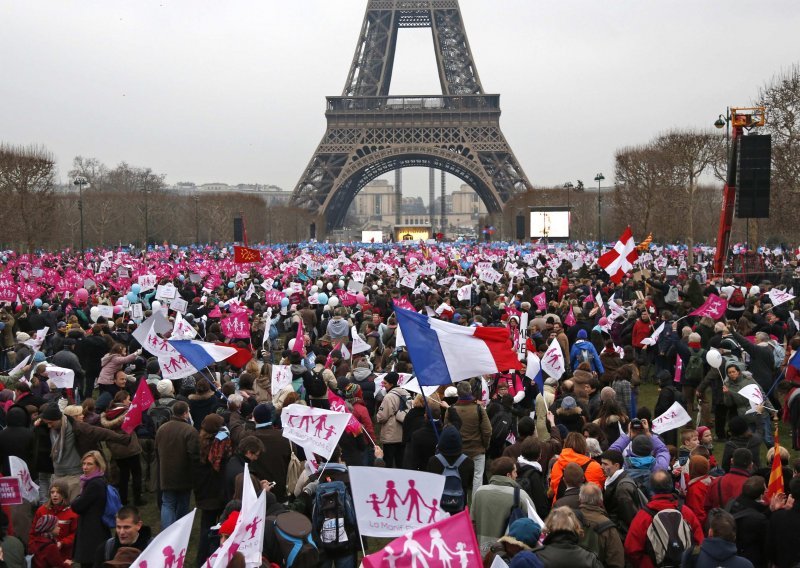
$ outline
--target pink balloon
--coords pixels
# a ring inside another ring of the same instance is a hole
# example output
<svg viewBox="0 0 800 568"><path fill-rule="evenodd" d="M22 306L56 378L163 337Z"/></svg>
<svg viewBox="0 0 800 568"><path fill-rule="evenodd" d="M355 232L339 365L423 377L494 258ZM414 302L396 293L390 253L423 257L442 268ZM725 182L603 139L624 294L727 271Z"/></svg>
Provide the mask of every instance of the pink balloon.
<svg viewBox="0 0 800 568"><path fill-rule="evenodd" d="M122 312L122 306L120 305L115 305L113 309L113 313L117 315L121 314Z"/></svg>
<svg viewBox="0 0 800 568"><path fill-rule="evenodd" d="M363 293L360 292L356 294L356 297L357 303L362 304L366 302L366 301L365 297Z"/></svg>

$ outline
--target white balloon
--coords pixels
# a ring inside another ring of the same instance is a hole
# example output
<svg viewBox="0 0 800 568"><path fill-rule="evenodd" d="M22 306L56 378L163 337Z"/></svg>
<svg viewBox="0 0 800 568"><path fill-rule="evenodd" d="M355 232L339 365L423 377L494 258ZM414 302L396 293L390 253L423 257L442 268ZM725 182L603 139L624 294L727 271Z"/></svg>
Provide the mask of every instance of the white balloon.
<svg viewBox="0 0 800 568"><path fill-rule="evenodd" d="M709 365L714 368L719 369L723 362L722 357L719 351L715 349L710 349L706 355L706 359Z"/></svg>
<svg viewBox="0 0 800 568"><path fill-rule="evenodd" d="M310 290L310 294L317 294L318 292L318 286L314 285L316 286L312 286Z"/></svg>
<svg viewBox="0 0 800 568"><path fill-rule="evenodd" d="M96 322L100 316L100 311L98 306L92 306L90 310L90 317L92 321Z"/></svg>
<svg viewBox="0 0 800 568"><path fill-rule="evenodd" d="M339 298L336 296L331 296L328 301L328 305L332 308L338 307L339 303Z"/></svg>
<svg viewBox="0 0 800 568"><path fill-rule="evenodd" d="M326 285L327 290L329 290L329 291L333 289L333 284L330 282L329 281Z"/></svg>
<svg viewBox="0 0 800 568"><path fill-rule="evenodd" d="M372 288L373 291L378 291L378 287L377 285L373 285Z"/></svg>
<svg viewBox="0 0 800 568"><path fill-rule="evenodd" d="M161 309L161 302L157 300L156 300L151 303L151 305L152 311L155 312Z"/></svg>
<svg viewBox="0 0 800 568"><path fill-rule="evenodd" d="M317 285L318 289L324 286L322 280L317 280L316 283L316 287Z"/></svg>

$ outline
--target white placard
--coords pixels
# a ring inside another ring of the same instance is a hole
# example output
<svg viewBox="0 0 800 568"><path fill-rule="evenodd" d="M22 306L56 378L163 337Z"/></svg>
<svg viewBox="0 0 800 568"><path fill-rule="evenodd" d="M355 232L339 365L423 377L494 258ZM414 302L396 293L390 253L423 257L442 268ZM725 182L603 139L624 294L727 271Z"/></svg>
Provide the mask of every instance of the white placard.
<svg viewBox="0 0 800 568"><path fill-rule="evenodd" d="M156 298L160 300L171 300L175 298L177 293L176 287L173 284L169 283L167 284L158 286L156 290Z"/></svg>
<svg viewBox="0 0 800 568"><path fill-rule="evenodd" d="M48 366L45 371L45 373L56 388L72 388L74 383L74 371L66 368L54 366Z"/></svg>
<svg viewBox="0 0 800 568"><path fill-rule="evenodd" d="M114 314L113 310L113 306L105 305L98 305L97 307L99 316L105 318L109 320L113 319Z"/></svg>
<svg viewBox="0 0 800 568"><path fill-rule="evenodd" d="M169 304L169 308L173 310L182 314L185 314L188 308L188 302L180 297L174 298Z"/></svg>
<svg viewBox="0 0 800 568"><path fill-rule="evenodd" d="M273 397L278 395L283 389L292 384L292 374L290 365L272 365L271 390Z"/></svg>

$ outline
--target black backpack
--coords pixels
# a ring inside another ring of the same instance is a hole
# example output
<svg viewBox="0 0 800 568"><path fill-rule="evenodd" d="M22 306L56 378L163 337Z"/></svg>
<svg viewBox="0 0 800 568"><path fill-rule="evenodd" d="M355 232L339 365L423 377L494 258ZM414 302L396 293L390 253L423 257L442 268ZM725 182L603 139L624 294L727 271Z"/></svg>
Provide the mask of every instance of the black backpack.
<svg viewBox="0 0 800 568"><path fill-rule="evenodd" d="M520 506L520 493L521 489L515 486L514 491L513 504L506 521L506 529L504 534L508 534L508 530L515 521L522 518L527 518L527 515Z"/></svg>
<svg viewBox="0 0 800 568"><path fill-rule="evenodd" d="M466 503L466 498L459 470L460 465L468 458L465 454L461 454L451 466L441 453L434 455L442 465L444 469L445 482L443 491L439 504L441 509L449 513L454 514L464 510Z"/></svg>
<svg viewBox="0 0 800 568"><path fill-rule="evenodd" d="M147 414L151 419L153 423L153 431L157 432L162 425L170 420L172 416L171 407L169 406L160 406L154 405L149 409L147 410Z"/></svg>
<svg viewBox="0 0 800 568"><path fill-rule="evenodd" d="M335 555L351 552L357 546L358 534L355 510L352 498L343 481L320 482L315 493L312 514L312 523L315 539L320 549L328 553ZM330 469L339 464L328 464L327 468Z"/></svg>

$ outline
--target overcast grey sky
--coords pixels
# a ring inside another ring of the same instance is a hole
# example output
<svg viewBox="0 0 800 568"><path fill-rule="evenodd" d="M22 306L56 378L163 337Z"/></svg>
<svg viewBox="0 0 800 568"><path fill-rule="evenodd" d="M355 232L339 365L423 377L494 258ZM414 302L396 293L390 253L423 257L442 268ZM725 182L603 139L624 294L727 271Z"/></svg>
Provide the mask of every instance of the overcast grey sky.
<svg viewBox="0 0 800 568"><path fill-rule="evenodd" d="M71 0L1 0L0 5L0 48L3 76L0 86L0 141L15 144L43 144L55 154L63 180L75 155L95 157L111 166L122 161L166 174L168 181L273 183L291 191L325 130L324 96L341 95L361 25L367 0ZM800 1L788 0L460 0L467 32L485 92L501 94L501 127L534 186L582 180L589 186L599 170L612 182L614 149L648 141L654 134L675 127L708 128L727 105L748 106L764 82L799 59ZM439 94L430 30L403 30L399 37L391 94ZM416 173L418 194L426 194L427 174Z"/></svg>

